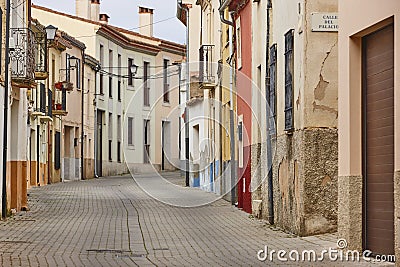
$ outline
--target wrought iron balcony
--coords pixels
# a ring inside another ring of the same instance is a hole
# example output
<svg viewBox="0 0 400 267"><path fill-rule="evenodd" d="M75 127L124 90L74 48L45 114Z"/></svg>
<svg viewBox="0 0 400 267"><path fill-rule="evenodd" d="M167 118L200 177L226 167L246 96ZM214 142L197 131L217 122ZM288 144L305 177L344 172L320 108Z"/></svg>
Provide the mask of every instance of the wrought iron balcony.
<svg viewBox="0 0 400 267"><path fill-rule="evenodd" d="M35 45L36 43L35 50L35 79L38 80L44 80L48 78L47 61L47 42L46 33L43 29L38 29L38 32L34 31L35 37Z"/></svg>
<svg viewBox="0 0 400 267"><path fill-rule="evenodd" d="M17 85L21 87L27 87L29 88L33 86L35 79L35 54L36 47L35 36L33 32L28 28L11 28L10 31L11 37L13 38L15 46L10 52L11 76L13 82Z"/></svg>
<svg viewBox="0 0 400 267"><path fill-rule="evenodd" d="M203 45L200 47L199 54L199 78L200 88L207 89L211 89L215 87L216 80L216 76L214 72L216 68L215 68L213 60L214 45Z"/></svg>
<svg viewBox="0 0 400 267"><path fill-rule="evenodd" d="M55 116L65 116L68 114L67 109L67 89L63 87L61 88L61 92L59 88L58 91L56 86L56 91L52 92L55 93L57 97L58 95L59 97L61 93L61 100L53 100L52 98L52 115Z"/></svg>

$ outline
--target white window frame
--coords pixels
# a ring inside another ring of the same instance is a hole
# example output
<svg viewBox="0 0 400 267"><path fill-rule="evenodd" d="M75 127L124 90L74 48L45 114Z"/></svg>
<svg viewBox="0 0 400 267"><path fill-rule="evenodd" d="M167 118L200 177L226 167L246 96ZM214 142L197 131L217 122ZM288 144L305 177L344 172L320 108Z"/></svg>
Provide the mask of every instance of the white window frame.
<svg viewBox="0 0 400 267"><path fill-rule="evenodd" d="M127 132L126 130L127 136L127 147L130 149L134 149L135 147L135 138L134 129L135 121L135 117L131 115L127 115ZM132 134L132 143L129 143L129 130L131 130ZM129 126L129 121L131 118L132 122L131 129Z"/></svg>

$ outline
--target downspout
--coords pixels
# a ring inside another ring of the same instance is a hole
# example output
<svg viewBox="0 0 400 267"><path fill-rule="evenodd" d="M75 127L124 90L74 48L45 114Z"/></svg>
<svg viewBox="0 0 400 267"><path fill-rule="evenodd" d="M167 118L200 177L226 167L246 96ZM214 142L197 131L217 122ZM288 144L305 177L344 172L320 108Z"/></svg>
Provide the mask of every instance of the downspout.
<svg viewBox="0 0 400 267"><path fill-rule="evenodd" d="M98 178L99 177L97 171L98 166L97 165L98 149L97 145L98 139L98 131L97 126L98 128L97 122L98 118L97 117L97 81L98 65L96 65L94 71L95 71L95 75L94 94L95 98L94 117L94 160L94 174L95 178Z"/></svg>
<svg viewBox="0 0 400 267"><path fill-rule="evenodd" d="M267 103L266 106L266 119L267 141L267 157L268 179L268 220L271 225L275 224L274 223L274 210L273 187L273 182L272 161L272 147L271 136L275 133L271 133L270 120L270 104L269 106L270 98L270 91L269 60L270 54L269 56L270 38L270 10L272 6L271 0L269 0L267 4L267 23L266 46L266 73L265 86Z"/></svg>
<svg viewBox="0 0 400 267"><path fill-rule="evenodd" d="M85 59L85 48L83 48L81 53L82 63L81 62L82 67L81 74L82 72L81 96L81 180L83 180L85 179L84 172L84 95L85 95L84 91L85 77L84 73Z"/></svg>
<svg viewBox="0 0 400 267"><path fill-rule="evenodd" d="M234 122L234 115L233 104L234 106L233 97L233 75L234 75L232 67L230 69L230 109L230 137L231 171L231 180L230 178L231 186L231 204L235 205L236 201L236 174L235 153L235 145ZM231 1L232 0L226 0L220 7L219 9L221 22L230 26L229 29L229 53L232 57L233 49L233 33L232 29L234 25L233 21L226 20L224 15L224 11Z"/></svg>
<svg viewBox="0 0 400 267"><path fill-rule="evenodd" d="M187 24L186 27L186 64L186 101L185 118L186 122L185 127L185 137L186 165L186 169L185 184L188 188L190 185L190 158L189 127L189 109L188 104L190 100L190 80L189 59L189 54L190 56L189 47L189 34L190 30L189 25L190 21L189 10L189 6L185 4L187 18L186 19Z"/></svg>
<svg viewBox="0 0 400 267"><path fill-rule="evenodd" d="M6 20L5 31L6 29L5 38L5 79L4 102L4 107L3 140L3 165L2 176L3 174L2 181L2 218L5 219L7 210L7 192L6 188L7 174L7 154L8 132L8 115L9 83L9 55L10 21L10 0L6 0Z"/></svg>

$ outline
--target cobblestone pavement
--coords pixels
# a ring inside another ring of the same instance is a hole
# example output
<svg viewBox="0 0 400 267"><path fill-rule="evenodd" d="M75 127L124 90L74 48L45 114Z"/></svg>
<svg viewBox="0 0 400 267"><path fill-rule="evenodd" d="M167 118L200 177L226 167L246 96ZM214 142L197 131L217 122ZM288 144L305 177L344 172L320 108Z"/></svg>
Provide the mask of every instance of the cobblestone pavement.
<svg viewBox="0 0 400 267"><path fill-rule="evenodd" d="M271 249L297 250L312 249L319 251L325 248L336 247L334 235L325 235L303 238L298 238L273 228L261 221L250 218L249 215L233 207L223 199L206 206L195 208L181 208L165 205L153 199L141 191L130 176L101 178L87 181L68 182L31 189L29 193L30 211L20 213L4 222L0 222L0 266L179 266L262 266L289 265L288 262L268 261L261 262L257 258L257 252L266 245ZM325 261L321 263L308 263L308 266L332 266L349 265L342 262L331 263Z"/></svg>

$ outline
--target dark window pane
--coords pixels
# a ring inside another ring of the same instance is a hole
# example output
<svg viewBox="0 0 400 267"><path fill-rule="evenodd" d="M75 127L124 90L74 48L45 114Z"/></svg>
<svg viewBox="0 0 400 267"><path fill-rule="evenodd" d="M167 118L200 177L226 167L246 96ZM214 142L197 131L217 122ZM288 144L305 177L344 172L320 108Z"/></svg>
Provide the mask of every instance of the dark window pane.
<svg viewBox="0 0 400 267"><path fill-rule="evenodd" d="M289 131L293 130L293 62L293 42L294 44L293 36L294 30L289 30L285 35L285 130Z"/></svg>

